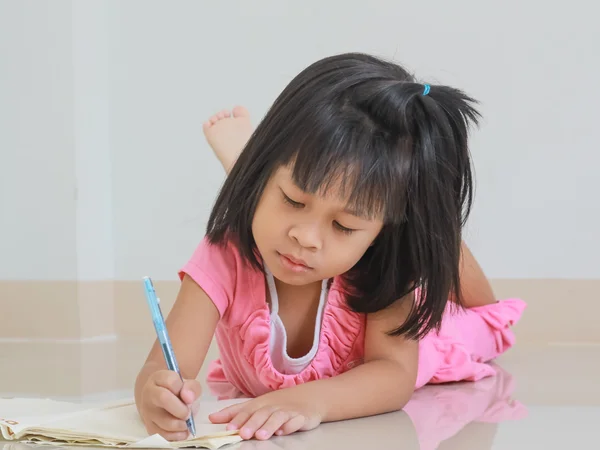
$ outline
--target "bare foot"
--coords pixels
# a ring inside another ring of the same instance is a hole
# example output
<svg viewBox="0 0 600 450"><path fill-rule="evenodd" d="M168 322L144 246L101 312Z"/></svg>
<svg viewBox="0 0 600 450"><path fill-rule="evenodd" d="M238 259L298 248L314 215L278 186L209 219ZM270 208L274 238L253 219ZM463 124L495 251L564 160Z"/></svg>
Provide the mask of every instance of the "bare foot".
<svg viewBox="0 0 600 450"><path fill-rule="evenodd" d="M203 129L206 139L228 174L235 162L253 132L253 128L250 119L250 115L247 109L241 106L237 106L231 111L227 110L223 110L211 117L208 121L203 124Z"/></svg>

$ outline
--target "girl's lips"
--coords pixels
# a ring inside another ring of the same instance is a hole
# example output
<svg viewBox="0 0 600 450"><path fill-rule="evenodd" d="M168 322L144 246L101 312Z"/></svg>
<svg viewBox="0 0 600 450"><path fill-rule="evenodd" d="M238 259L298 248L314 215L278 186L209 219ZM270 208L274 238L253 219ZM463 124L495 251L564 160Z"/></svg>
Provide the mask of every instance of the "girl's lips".
<svg viewBox="0 0 600 450"><path fill-rule="evenodd" d="M307 263L302 260L286 254L279 254L282 265L286 268L295 272L305 272L313 269Z"/></svg>

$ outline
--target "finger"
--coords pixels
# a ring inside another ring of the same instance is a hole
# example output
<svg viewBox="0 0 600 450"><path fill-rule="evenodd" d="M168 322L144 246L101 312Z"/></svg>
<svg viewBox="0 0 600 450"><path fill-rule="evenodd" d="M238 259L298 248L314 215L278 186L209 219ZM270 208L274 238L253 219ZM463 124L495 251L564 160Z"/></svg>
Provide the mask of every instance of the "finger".
<svg viewBox="0 0 600 450"><path fill-rule="evenodd" d="M164 370L157 373L154 379L156 385L167 389L175 395L179 395L184 383L176 372L167 370Z"/></svg>
<svg viewBox="0 0 600 450"><path fill-rule="evenodd" d="M187 431L187 426L185 421L173 416L164 410L159 412L153 418L153 422L159 427L163 430L169 432L183 432Z"/></svg>
<svg viewBox="0 0 600 450"><path fill-rule="evenodd" d="M285 411L279 410L272 413L265 423L260 428L256 433L256 438L262 440L268 439L287 422L293 417L291 413Z"/></svg>
<svg viewBox="0 0 600 450"><path fill-rule="evenodd" d="M200 407L200 401L197 400L191 404L191 414L192 416L196 416L199 411Z"/></svg>
<svg viewBox="0 0 600 450"><path fill-rule="evenodd" d="M157 392L152 395L153 404L158 407L163 409L175 417L183 420L187 419L190 414L189 407L170 391L168 389L161 387L156 387Z"/></svg>
<svg viewBox="0 0 600 450"><path fill-rule="evenodd" d="M258 410L253 413L250 417L240 428L239 435L244 439L251 439L256 433L266 422L269 418L275 411L273 408L266 408L266 407Z"/></svg>
<svg viewBox="0 0 600 450"><path fill-rule="evenodd" d="M238 430L248 421L252 414L252 413L244 411L241 411L231 419L226 428L229 431L234 430Z"/></svg>
<svg viewBox="0 0 600 450"><path fill-rule="evenodd" d="M193 403L201 394L202 389L200 383L196 380L186 380L183 385L183 386L179 395L182 400L188 405Z"/></svg>
<svg viewBox="0 0 600 450"><path fill-rule="evenodd" d="M181 441L187 439L189 433L187 432L171 432L164 430L160 429L155 423L154 425L157 429L156 433L160 435L165 439L169 441Z"/></svg>
<svg viewBox="0 0 600 450"><path fill-rule="evenodd" d="M288 435L296 432L302 429L305 423L305 419L303 415L298 415L293 417L281 426L279 430L277 430L275 434L278 436Z"/></svg>
<svg viewBox="0 0 600 450"><path fill-rule="evenodd" d="M240 403L228 407L216 412L209 415L209 420L214 423L226 423L231 421L243 408L248 406L248 401Z"/></svg>

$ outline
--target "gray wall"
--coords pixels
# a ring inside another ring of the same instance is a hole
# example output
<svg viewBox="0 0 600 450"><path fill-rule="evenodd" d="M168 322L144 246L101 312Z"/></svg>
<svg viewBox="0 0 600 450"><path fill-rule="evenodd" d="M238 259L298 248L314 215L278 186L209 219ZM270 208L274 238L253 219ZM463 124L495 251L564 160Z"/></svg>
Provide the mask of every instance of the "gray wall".
<svg viewBox="0 0 600 450"><path fill-rule="evenodd" d="M491 278L595 278L599 277L600 181L594 177L600 164L595 124L600 97L598 81L600 33L591 1L578 0L552 5L539 0L526 2L509 1L493 4L471 0L419 2L372 1L301 2L95 1L0 1L0 279L135 279L147 274L159 279L173 279L202 236L210 207L224 175L202 136L201 123L213 112L240 102L249 108L257 121L292 76L318 58L344 51L365 51L397 59L425 81L456 84L480 100L485 121L471 139L477 178L476 206L468 228L468 241Z"/></svg>

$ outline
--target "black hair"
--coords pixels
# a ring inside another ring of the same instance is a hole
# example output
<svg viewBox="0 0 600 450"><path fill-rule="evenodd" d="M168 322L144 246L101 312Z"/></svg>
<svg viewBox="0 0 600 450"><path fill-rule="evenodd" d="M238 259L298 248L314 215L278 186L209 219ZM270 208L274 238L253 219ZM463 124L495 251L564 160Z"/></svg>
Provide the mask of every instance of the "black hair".
<svg viewBox="0 0 600 450"><path fill-rule="evenodd" d="M451 292L459 299L459 262L461 255L462 229L471 209L473 186L470 156L467 141L470 122L477 124L479 116L473 105L477 102L458 89L440 85L424 86L399 65L371 55L350 53L327 57L309 66L293 79L276 100L250 138L223 185L210 216L207 228L207 239L217 245L234 236L241 253L252 266L263 269L251 231L254 214L265 185L278 167L285 165L292 167L293 179L300 188L309 193L323 193L333 180L342 181L353 207L369 215L383 215L384 226L374 243L351 270L341 276L349 305L355 312L372 313L384 309L419 288L421 293L403 324L388 333L418 339L433 329L438 329Z"/></svg>

